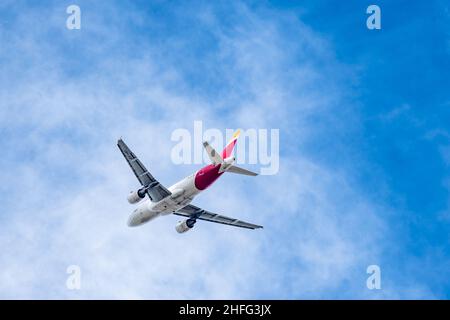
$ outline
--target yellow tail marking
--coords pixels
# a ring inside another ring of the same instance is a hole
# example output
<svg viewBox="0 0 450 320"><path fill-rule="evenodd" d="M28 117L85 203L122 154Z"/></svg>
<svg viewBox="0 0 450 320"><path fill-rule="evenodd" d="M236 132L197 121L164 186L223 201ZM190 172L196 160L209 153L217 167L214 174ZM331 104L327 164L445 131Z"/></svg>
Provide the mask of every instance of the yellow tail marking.
<svg viewBox="0 0 450 320"><path fill-rule="evenodd" d="M240 134L240 129L238 129L233 135L232 139L234 139L238 138L238 137Z"/></svg>

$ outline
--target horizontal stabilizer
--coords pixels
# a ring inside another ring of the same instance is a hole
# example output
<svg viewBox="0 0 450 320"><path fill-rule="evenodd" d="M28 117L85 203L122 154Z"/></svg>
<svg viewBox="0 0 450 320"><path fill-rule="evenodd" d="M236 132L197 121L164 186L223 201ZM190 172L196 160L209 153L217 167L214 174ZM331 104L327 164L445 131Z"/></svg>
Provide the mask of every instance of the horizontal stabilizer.
<svg viewBox="0 0 450 320"><path fill-rule="evenodd" d="M257 176L258 174L256 173L242 168L234 165L232 165L225 171L239 174L251 176Z"/></svg>
<svg viewBox="0 0 450 320"><path fill-rule="evenodd" d="M208 155L208 156L213 164L221 164L223 161L222 157L216 151L207 141L203 142L203 145Z"/></svg>

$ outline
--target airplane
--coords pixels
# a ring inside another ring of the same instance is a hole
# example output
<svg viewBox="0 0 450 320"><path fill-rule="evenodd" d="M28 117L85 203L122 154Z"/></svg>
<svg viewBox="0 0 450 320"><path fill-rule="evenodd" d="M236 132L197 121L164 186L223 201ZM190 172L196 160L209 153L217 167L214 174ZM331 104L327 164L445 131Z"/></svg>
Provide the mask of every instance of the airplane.
<svg viewBox="0 0 450 320"><path fill-rule="evenodd" d="M139 226L157 217L172 214L187 218L178 222L175 228L178 233L184 233L193 228L197 220L201 220L249 229L256 229L263 228L262 226L217 214L200 208L194 205L190 204L194 197L206 189L224 173L228 172L256 177L256 173L234 165L236 159L232 152L241 131L237 130L220 155L206 140L203 145L212 163L167 188L154 178L132 151L128 147L121 138L116 143L141 185L137 191L131 191L126 200L131 204L138 204L137 208L133 211L128 220L128 226L132 227Z"/></svg>

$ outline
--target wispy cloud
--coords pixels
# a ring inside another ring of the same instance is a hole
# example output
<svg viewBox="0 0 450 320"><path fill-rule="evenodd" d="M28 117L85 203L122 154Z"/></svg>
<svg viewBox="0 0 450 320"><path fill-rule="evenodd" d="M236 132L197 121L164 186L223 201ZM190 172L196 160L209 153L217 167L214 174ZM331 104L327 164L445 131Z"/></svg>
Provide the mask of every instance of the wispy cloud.
<svg viewBox="0 0 450 320"><path fill-rule="evenodd" d="M65 8L55 3L48 9L11 4L4 9L8 22L1 32L3 71L1 78L0 103L1 146L6 154L2 159L1 213L0 296L6 298L313 298L431 297L425 284L418 284L412 293L398 290L395 284L376 294L365 287L366 266L384 262L383 253L392 234L379 212L390 209L366 197L353 182L348 166L334 167L314 161L311 146L319 142L321 131L329 125L328 134L336 133L335 152L347 150L338 137L358 130L358 114L348 97L350 89L341 79L354 73L332 55L332 45L291 14L282 11L275 14L266 8L251 10L243 3L224 8L211 5L201 9L166 8L172 16L184 15L179 27L189 22L189 29L175 33L149 13L132 8L124 12L118 3L103 5L82 2L83 22L81 31L65 30ZM207 126L221 128L279 128L281 140L280 173L275 176L245 177L227 176L195 200L197 204L210 210L263 224L266 228L260 232L251 232L202 223L183 236L173 231L177 217L161 218L140 228L129 229L125 223L131 208L125 201L126 192L138 185L114 144L121 135L161 182L168 186L197 168L193 166L175 166L170 163L170 132L179 127L191 128L194 120L202 120ZM82 291L69 291L65 286L67 265L78 264L82 270ZM156 36L152 28L165 32Z"/></svg>

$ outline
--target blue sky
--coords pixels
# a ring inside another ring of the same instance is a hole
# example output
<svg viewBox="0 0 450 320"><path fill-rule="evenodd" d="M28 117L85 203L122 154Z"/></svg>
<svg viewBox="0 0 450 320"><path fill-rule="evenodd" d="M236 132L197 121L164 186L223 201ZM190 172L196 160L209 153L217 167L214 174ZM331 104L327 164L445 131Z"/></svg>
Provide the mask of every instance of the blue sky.
<svg viewBox="0 0 450 320"><path fill-rule="evenodd" d="M347 1L338 5L327 1L188 2L142 1L75 2L45 1L4 1L0 6L0 126L2 138L0 213L0 298L286 298L365 299L450 298L450 214L449 49L449 6L443 1L413 3L405 1ZM171 132L179 128L192 129L194 120L201 120L208 128L280 129L280 170L277 175L256 177L225 176L194 202L210 210L264 224L263 232L252 232L202 224L181 237L174 231L175 217L162 218L135 230L127 228L125 223L131 209L124 196L138 185L114 144L121 135L162 183L168 185L198 169L199 165L175 165L170 162ZM65 8L72 3L80 6L82 14L81 30L67 30ZM382 30L367 30L365 8L374 3L381 7ZM66 267L75 264L82 269L82 290L66 289ZM373 263L381 266L382 290L368 290L366 268Z"/></svg>

